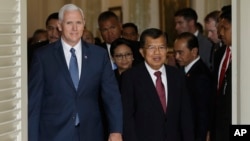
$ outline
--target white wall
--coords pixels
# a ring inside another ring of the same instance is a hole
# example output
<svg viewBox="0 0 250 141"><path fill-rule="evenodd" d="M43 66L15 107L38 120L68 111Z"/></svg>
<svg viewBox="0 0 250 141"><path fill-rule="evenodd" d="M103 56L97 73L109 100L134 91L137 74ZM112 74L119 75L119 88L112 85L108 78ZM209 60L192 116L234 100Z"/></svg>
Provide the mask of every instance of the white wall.
<svg viewBox="0 0 250 141"><path fill-rule="evenodd" d="M211 12L215 10L220 10L224 5L228 5L231 4L231 0L191 0L191 7L197 11L198 17L198 22L200 22L203 26L204 22L203 22L206 15Z"/></svg>
<svg viewBox="0 0 250 141"><path fill-rule="evenodd" d="M233 64L233 80L232 78L233 84L233 97L233 123L244 124L249 124L250 122L250 88L249 84L250 76L250 65L249 60L250 46L249 48L250 42L249 38L250 36L250 27L249 29L250 21L249 9L250 1L248 0L232 0L233 12L233 29L232 38L233 46L232 44L233 61L232 66Z"/></svg>

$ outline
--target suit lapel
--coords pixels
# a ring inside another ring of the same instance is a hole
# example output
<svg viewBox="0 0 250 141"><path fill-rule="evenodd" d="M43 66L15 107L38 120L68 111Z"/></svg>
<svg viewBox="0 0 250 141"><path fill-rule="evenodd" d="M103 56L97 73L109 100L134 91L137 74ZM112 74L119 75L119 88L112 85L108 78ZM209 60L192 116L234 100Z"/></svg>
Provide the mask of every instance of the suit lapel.
<svg viewBox="0 0 250 141"><path fill-rule="evenodd" d="M201 59L198 60L198 61L193 64L193 67L192 65L190 69L185 75L186 77L190 77L193 73L194 75L194 73L199 67L201 63Z"/></svg>
<svg viewBox="0 0 250 141"><path fill-rule="evenodd" d="M218 75L219 67L225 51L226 50L226 46L223 46L219 48L215 54L214 61L214 72L216 73L216 77Z"/></svg>
<svg viewBox="0 0 250 141"><path fill-rule="evenodd" d="M144 67L141 71L141 77L137 77L140 78L142 82L140 83L145 84L146 88L145 86L146 91L149 96L150 100L152 101L152 105L153 107L157 107L156 110L157 108L160 114L161 112L164 117L164 111L163 111L161 103L159 98L155 87L152 79L144 63L143 62L143 67Z"/></svg>
<svg viewBox="0 0 250 141"><path fill-rule="evenodd" d="M88 72L88 67L89 59L91 56L90 52L89 51L89 47L86 43L82 41L82 46L81 44L82 50L82 61L81 74L79 83L78 92L77 90L78 94L82 94L83 93L79 91L83 91L86 87L87 81L85 81L90 79L86 78L89 76L87 75L91 72Z"/></svg>
<svg viewBox="0 0 250 141"><path fill-rule="evenodd" d="M174 73L165 65L167 78L167 86L168 90L167 95L167 105L166 116L167 118L169 114L169 110L170 112L174 107L171 106L176 104L174 104L175 99L174 98L174 94L176 94L176 89L177 89L175 85L179 82L175 82L178 80L174 79L177 77L174 77Z"/></svg>

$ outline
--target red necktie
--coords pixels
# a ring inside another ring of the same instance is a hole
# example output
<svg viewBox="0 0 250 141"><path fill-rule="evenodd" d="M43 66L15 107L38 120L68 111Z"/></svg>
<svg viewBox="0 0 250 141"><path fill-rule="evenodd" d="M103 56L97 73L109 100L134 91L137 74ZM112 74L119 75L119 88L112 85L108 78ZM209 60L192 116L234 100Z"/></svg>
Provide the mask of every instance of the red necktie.
<svg viewBox="0 0 250 141"><path fill-rule="evenodd" d="M164 111L165 114L166 112L166 102L165 91L164 86L161 79L161 73L162 72L158 71L153 74L157 77L156 82L156 88L159 98L161 102L162 107Z"/></svg>
<svg viewBox="0 0 250 141"><path fill-rule="evenodd" d="M225 73L227 69L227 64L229 60L230 58L231 60L231 50L228 46L226 49L226 55L223 61L222 66L220 72L219 81L218 90L220 90L222 86L223 80L225 76Z"/></svg>

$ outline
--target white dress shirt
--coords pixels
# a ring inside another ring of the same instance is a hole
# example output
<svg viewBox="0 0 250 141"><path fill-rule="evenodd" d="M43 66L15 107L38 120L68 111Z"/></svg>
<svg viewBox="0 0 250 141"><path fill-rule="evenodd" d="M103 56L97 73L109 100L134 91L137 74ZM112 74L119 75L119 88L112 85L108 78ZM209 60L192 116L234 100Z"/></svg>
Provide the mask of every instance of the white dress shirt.
<svg viewBox="0 0 250 141"><path fill-rule="evenodd" d="M81 74L82 58L82 49L81 40L74 46L73 47L75 49L75 53L77 58L78 67L79 77L79 79ZM71 56L71 54L70 50L72 47L73 46L71 46L68 44L62 39L61 40L62 44L64 53L68 68L69 68L69 64Z"/></svg>
<svg viewBox="0 0 250 141"><path fill-rule="evenodd" d="M186 66L185 67L185 75L192 67L200 58L200 56L199 56L190 63Z"/></svg>
<svg viewBox="0 0 250 141"><path fill-rule="evenodd" d="M153 74L157 71L160 71L162 73L161 76L162 82L164 86L165 91L166 103L167 105L168 96L168 92L167 81L167 77L166 70L164 64L159 70L155 70L153 69L145 62L146 67L150 75L155 86L156 86L156 81L157 77Z"/></svg>

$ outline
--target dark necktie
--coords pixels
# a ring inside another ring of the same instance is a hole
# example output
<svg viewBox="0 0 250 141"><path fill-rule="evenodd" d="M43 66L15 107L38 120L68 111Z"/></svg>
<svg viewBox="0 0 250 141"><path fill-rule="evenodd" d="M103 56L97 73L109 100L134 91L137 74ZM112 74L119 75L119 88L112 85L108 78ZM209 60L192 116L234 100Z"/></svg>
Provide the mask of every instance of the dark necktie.
<svg viewBox="0 0 250 141"><path fill-rule="evenodd" d="M79 74L78 69L77 58L75 53L75 49L73 48L70 49L71 55L69 66L69 71L74 85L76 90L77 90L79 81Z"/></svg>
<svg viewBox="0 0 250 141"><path fill-rule="evenodd" d="M224 79L227 68L227 64L229 60L230 62L231 56L231 51L229 47L227 47L226 50L226 55L223 61L222 66L220 71L219 80L218 90L220 90L222 86L223 80Z"/></svg>
<svg viewBox="0 0 250 141"><path fill-rule="evenodd" d="M79 76L78 69L77 58L75 53L75 49L73 48L70 49L71 55L69 66L69 70L72 80L74 84L75 89L77 90L79 81ZM75 122L75 126L76 126L80 123L78 115L78 113L76 113Z"/></svg>
<svg viewBox="0 0 250 141"><path fill-rule="evenodd" d="M166 112L166 101L165 90L164 86L162 82L161 76L161 72L159 71L158 71L153 74L157 77L156 82L156 88L159 98L161 102L162 107L164 111L165 114Z"/></svg>

